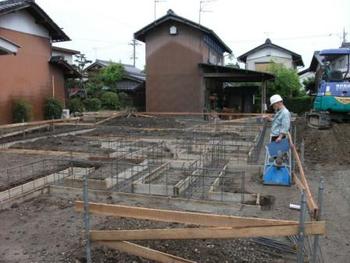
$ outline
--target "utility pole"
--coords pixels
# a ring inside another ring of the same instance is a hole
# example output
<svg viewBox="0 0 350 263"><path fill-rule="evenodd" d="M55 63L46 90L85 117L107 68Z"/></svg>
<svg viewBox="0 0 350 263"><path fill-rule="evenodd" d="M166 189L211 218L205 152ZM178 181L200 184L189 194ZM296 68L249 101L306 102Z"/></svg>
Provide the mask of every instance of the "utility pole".
<svg viewBox="0 0 350 263"><path fill-rule="evenodd" d="M136 46L140 45L137 41L136 39L133 39L129 45L133 46L133 54L131 58L133 60L133 64L134 68L136 64L136 58L137 60L136 53Z"/></svg>
<svg viewBox="0 0 350 263"><path fill-rule="evenodd" d="M343 42L341 43L346 43L347 41L346 39L347 35L347 31L346 33L345 28L343 28L343 35L342 40Z"/></svg>
<svg viewBox="0 0 350 263"><path fill-rule="evenodd" d="M200 0L199 13L199 24L201 24L201 14L205 12L213 12L210 10L206 10L204 9L205 5L206 4L217 0Z"/></svg>
<svg viewBox="0 0 350 263"><path fill-rule="evenodd" d="M157 4L162 2L166 2L166 0L154 0L154 20L158 19L157 18L156 13Z"/></svg>
<svg viewBox="0 0 350 263"><path fill-rule="evenodd" d="M84 87L83 79L84 75L84 71L85 65L90 63L93 61L87 59L85 55L85 54L80 53L82 54L79 54L75 55L76 59L74 60L77 64L78 70L80 74L80 79L79 84L80 82L80 88L84 91L85 97L87 97L87 93Z"/></svg>

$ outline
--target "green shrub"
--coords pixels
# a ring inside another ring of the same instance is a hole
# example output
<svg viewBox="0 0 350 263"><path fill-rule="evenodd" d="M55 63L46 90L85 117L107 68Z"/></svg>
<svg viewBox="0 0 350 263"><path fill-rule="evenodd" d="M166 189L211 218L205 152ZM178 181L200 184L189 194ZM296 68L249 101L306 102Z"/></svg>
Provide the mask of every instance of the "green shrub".
<svg viewBox="0 0 350 263"><path fill-rule="evenodd" d="M308 96L304 96L302 97L298 97L286 98L284 101L285 104L289 111L299 114L301 114L309 111L312 107L313 102L312 97Z"/></svg>
<svg viewBox="0 0 350 263"><path fill-rule="evenodd" d="M70 99L68 103L68 107L71 113L79 112L83 112L84 110L84 106L80 98L74 98Z"/></svg>
<svg viewBox="0 0 350 263"><path fill-rule="evenodd" d="M119 109L120 105L120 103L119 98L117 94L113 92L106 92L102 94L101 98L101 102L102 106L104 109L113 110Z"/></svg>
<svg viewBox="0 0 350 263"><path fill-rule="evenodd" d="M133 107L133 103L132 99L128 94L124 92L122 92L118 93L118 94L120 102L120 107L123 108L129 108Z"/></svg>
<svg viewBox="0 0 350 263"><path fill-rule="evenodd" d="M13 120L15 123L22 122L27 122L31 119L32 111L32 105L28 102L26 100L20 99L15 101L14 100L13 110L12 115L13 113Z"/></svg>
<svg viewBox="0 0 350 263"><path fill-rule="evenodd" d="M61 118L62 114L63 106L61 101L57 99L53 98L47 98L44 104L44 118L48 120L51 119L57 119Z"/></svg>
<svg viewBox="0 0 350 263"><path fill-rule="evenodd" d="M89 99L85 99L84 102L85 109L88 111L99 111L101 108L101 101L97 98L87 98Z"/></svg>

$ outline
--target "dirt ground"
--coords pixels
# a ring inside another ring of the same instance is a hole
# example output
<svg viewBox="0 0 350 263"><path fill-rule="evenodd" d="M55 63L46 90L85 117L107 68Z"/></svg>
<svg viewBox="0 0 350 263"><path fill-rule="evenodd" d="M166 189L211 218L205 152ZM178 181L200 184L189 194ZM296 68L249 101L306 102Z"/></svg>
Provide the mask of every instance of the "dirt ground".
<svg viewBox="0 0 350 263"><path fill-rule="evenodd" d="M73 204L74 200L67 198L58 198L49 195L45 195L21 204L15 204L10 208L0 212L0 262L84 262L84 249L81 243L82 215L74 212ZM315 130L306 126L303 119L298 119L297 124L298 144L304 139L305 143L305 171L313 193L317 198L317 189L319 185L320 177L324 178L325 184L323 213L322 218L327 221L327 233L325 237L320 237L324 261L338 263L348 262L348 257L350 253L350 226L348 222L350 217L350 124L334 124L331 130ZM146 242L140 244L200 262L293 262L282 259L276 251L257 244L250 240L240 240L215 241L209 240ZM187 121L171 119L139 118L131 117L126 119L116 119L86 135L91 136L107 135L118 136L131 135L139 137L148 136L174 138L187 136L183 131L147 131L142 128L181 128L190 127ZM290 203L298 203L300 196L296 186L288 187L265 186L261 185L261 179L257 176L246 186L249 192L272 196L274 201L269 210L243 209L236 215L298 220L299 212L287 208ZM148 221L119 219L93 216L91 220L92 227L102 229L133 229L139 227L159 228L171 226L176 228L177 224L152 223ZM77 136L67 136L60 138L44 140L31 143L28 147L65 150L69 148L75 151L89 151L94 148L84 138ZM149 262L149 261L112 250L96 246L93 250L93 262ZM0 153L0 166L4 168L38 160L44 157L25 155ZM98 145L95 151L101 151Z"/></svg>
<svg viewBox="0 0 350 263"><path fill-rule="evenodd" d="M31 201L16 205L11 208L0 213L0 239L4 241L0 245L0 262L84 262L84 250L81 244L82 218L81 214L74 212L73 204L71 200L44 195ZM231 240L223 241L199 240L195 241L152 241L139 243L156 249L201 262L282 262L276 252L248 240ZM91 220L91 227L98 229L127 229L150 228L179 227L179 224L155 223L149 221L93 216ZM92 251L93 262L151 262L146 260L108 249L95 246Z"/></svg>
<svg viewBox="0 0 350 263"><path fill-rule="evenodd" d="M59 151L85 152L90 153L99 153L106 154L114 151L110 149L105 149L101 148L101 142L89 140L81 137L72 135L68 135L58 139L55 137L50 137L41 139L31 142L19 143L12 146L11 148L28 149L48 150Z"/></svg>
<svg viewBox="0 0 350 263"><path fill-rule="evenodd" d="M322 213L322 218L327 221L327 233L325 238L321 238L322 249L325 262L349 262L350 248L350 225L349 221L350 215L350 123L342 123L340 124L334 124L332 128L327 130L317 130L309 128L304 125L299 125L299 134L305 139L305 158L306 170L313 192L317 193L320 178L324 177L324 205Z"/></svg>

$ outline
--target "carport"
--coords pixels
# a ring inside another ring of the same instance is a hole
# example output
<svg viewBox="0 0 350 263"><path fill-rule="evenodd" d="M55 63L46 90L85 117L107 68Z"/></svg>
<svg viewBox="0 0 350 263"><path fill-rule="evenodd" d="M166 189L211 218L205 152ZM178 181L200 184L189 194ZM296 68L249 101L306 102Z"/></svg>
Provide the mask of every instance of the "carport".
<svg viewBox="0 0 350 263"><path fill-rule="evenodd" d="M210 64L200 63L199 66L202 71L203 81L205 93L205 103L208 109L215 98L222 104L218 106L222 108L233 105L237 106L237 109L233 108L234 112L252 112L252 104L254 103L256 91L261 90L261 100L260 111L263 113L266 109L266 93L267 81L274 80L274 75L268 73L248 70Z"/></svg>

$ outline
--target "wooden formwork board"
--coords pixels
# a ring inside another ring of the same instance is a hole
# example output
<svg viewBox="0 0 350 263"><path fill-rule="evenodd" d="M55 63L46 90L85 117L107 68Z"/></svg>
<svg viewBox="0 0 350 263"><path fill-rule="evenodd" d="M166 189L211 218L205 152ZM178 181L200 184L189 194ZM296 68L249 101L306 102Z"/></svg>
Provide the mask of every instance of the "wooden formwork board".
<svg viewBox="0 0 350 263"><path fill-rule="evenodd" d="M105 179L106 185L106 189L112 188L114 186L118 183L120 183L130 179L134 176L148 169L148 164L149 166L148 160L144 160L142 163L135 165L132 167L127 169L115 176L109 177Z"/></svg>
<svg viewBox="0 0 350 263"><path fill-rule="evenodd" d="M17 186L7 190L0 192L0 202L4 202L11 199L16 198L27 193L44 187L59 180L63 179L74 174L80 176L78 175L84 174L89 171L90 168L73 167L71 167L61 171L39 178L23 184Z"/></svg>
<svg viewBox="0 0 350 263"><path fill-rule="evenodd" d="M133 193L144 194L160 195L171 196L178 196L186 190L189 186L195 179L198 172L198 170L192 172L190 169L191 165L195 162L191 161L170 161L157 168L146 174L133 183ZM177 179L175 183L173 183L174 179L171 174L167 175L163 175L171 169L180 170L180 173L183 173L183 178ZM166 176L170 179L164 183L159 183L155 182L160 178ZM190 175L186 175L186 171L193 173Z"/></svg>
<svg viewBox="0 0 350 263"><path fill-rule="evenodd" d="M106 190L111 188L120 183L123 183L124 181L129 179L147 169L148 169L148 161L146 160L141 163L133 166L124 170L116 175L112 175L104 178L94 178L90 176L88 180L88 185L89 189L100 190ZM84 175L73 175L64 179L64 185L68 187L82 188L83 185Z"/></svg>
<svg viewBox="0 0 350 263"><path fill-rule="evenodd" d="M258 204L260 203L258 199L259 195L258 194L244 193L237 193L229 191L225 191L222 189L220 189L220 183L223 178L225 178L228 165L225 165L209 189L208 198L209 200L222 201L240 202L245 201L243 202L248 203ZM243 170L239 171L234 171L237 172L246 172Z"/></svg>

